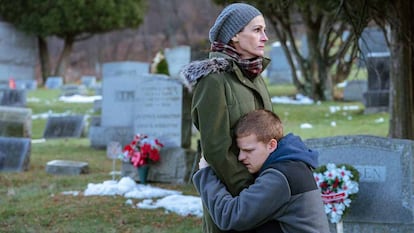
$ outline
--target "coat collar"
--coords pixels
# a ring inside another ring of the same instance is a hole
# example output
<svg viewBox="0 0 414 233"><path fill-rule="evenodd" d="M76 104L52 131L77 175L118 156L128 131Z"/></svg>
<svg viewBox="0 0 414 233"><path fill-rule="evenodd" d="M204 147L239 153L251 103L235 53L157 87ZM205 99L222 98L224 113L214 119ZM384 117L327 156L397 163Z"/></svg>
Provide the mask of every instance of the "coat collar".
<svg viewBox="0 0 414 233"><path fill-rule="evenodd" d="M180 73L180 79L187 88L191 91L193 87L197 82L200 79L212 73L222 73L227 72L232 70L236 72L238 78L243 82L244 77L240 69L237 65L228 55L218 52L211 52L209 55L209 59L201 60L192 62L187 65L183 67ZM263 70L267 67L270 62L269 58L263 57Z"/></svg>

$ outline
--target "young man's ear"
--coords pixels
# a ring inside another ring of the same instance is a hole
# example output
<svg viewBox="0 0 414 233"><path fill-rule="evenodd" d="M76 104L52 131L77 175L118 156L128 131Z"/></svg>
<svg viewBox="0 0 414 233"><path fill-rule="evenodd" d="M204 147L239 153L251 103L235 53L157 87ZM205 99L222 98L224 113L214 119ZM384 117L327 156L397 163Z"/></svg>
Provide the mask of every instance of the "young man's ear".
<svg viewBox="0 0 414 233"><path fill-rule="evenodd" d="M274 151L275 149L276 151L277 145L278 143L276 139L271 139L269 143L268 144L268 148L270 152L270 153Z"/></svg>

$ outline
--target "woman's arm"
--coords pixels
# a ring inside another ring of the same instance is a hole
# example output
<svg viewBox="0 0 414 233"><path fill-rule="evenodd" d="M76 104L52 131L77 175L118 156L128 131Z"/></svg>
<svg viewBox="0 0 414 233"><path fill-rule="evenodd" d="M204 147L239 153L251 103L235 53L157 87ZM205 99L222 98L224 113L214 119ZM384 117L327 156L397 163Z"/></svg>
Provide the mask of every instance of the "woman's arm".
<svg viewBox="0 0 414 233"><path fill-rule="evenodd" d="M268 169L254 181L256 182L240 192L239 196L233 197L227 190L223 183L217 177L211 168L207 167L198 171L193 178L193 182L199 193L213 220L218 227L223 230L234 230L241 231L251 229L260 225L274 217L283 205L290 200L290 192L289 185L284 175L275 169Z"/></svg>

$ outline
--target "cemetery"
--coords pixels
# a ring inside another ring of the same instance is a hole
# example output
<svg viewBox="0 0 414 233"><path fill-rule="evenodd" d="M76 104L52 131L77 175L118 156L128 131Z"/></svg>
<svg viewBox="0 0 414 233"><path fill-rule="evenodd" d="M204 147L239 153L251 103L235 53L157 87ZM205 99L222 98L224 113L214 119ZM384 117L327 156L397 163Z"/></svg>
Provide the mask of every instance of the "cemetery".
<svg viewBox="0 0 414 233"><path fill-rule="evenodd" d="M151 72L151 63L137 60L111 61L99 64L99 76L84 74L75 82L69 82L62 76L52 75L41 85L35 77L36 40L0 21L0 122L0 232L170 232L200 232L202 212L202 204L190 179L197 169L200 156L199 134L191 122L191 92L179 81L181 68L193 60L191 46L183 45L162 49L168 67L168 74ZM352 178L357 178L355 192L338 221L330 223L331 233L414 232L414 157L414 141L387 137L390 118L390 53L377 29L363 31L360 43L363 58L357 68L364 70L356 80L349 80L340 89L343 98L339 101L301 101L295 89L290 78L292 74L278 42L271 43L268 52L273 62L266 71L269 92L272 97L274 109L283 122L285 134L292 132L302 138L308 147L319 152L319 165L335 164L351 166L358 175L346 174ZM14 39L12 44L2 43L1 36L10 33ZM327 200L332 212L333 201ZM303 42L303 53L308 50ZM142 154L137 157L137 146ZM151 151L145 157L144 150Z"/></svg>
<svg viewBox="0 0 414 233"><path fill-rule="evenodd" d="M144 84L143 95L135 91L140 88L129 75L134 71L121 72L117 71L128 85L119 85L109 76L104 80L102 93L110 98L103 98L99 110L94 110L95 103L73 103L60 101L61 89L39 89L28 92L28 108L2 107L0 120L15 123L6 123L18 129L20 140L0 138L0 144L15 152L20 161L15 161L11 164L2 162L0 168L12 167L16 170L1 173L10 179L26 182L34 177L39 177L33 181L37 185L42 185L42 180L48 180L50 191L43 191L38 195L46 195L40 199L45 204L49 201L46 194L50 192L59 200L67 200L75 206L91 201L96 205L105 205L104 209L114 208L129 209L124 203L125 197L120 197L110 203L95 198L97 190L90 190L89 185L111 180L118 180L122 177L130 177L139 184L140 179L134 167L117 159L112 159L133 137L134 131L152 134L161 139L166 138L160 162L151 166L148 181L148 185L186 193L191 197L198 196L189 180L197 150L197 135L182 119L183 112L179 111L183 94L183 88L162 75L145 74L139 81ZM331 162L352 164L361 172L360 191L344 221L344 228L354 233L359 229L387 229L391 226L400 225L408 229L413 218L408 194L411 190L409 179L398 178L411 175L413 171L407 165L412 163L413 144L407 141L391 140L385 138L388 114L383 112L368 114L363 114L364 108L363 103L356 101L329 102L318 105L300 104L291 105L275 103L276 108L286 120L286 130L294 132L304 138L310 147L317 149L321 154L321 163ZM18 197L25 192L16 187L9 187L3 192L10 193L8 197ZM199 224L202 219L194 213L186 218L185 225ZM170 214L164 215L160 207L156 211L162 215L157 221L166 218L182 221L179 215ZM50 103L49 108L54 111L46 120L40 117L47 109L40 107L46 103ZM290 89L286 87L282 90L274 90L272 95L289 95ZM48 99L31 102L42 92L48 92ZM139 111L133 109L131 103L142 98L148 99L139 103ZM52 188L50 184L58 184L63 181L68 182L65 186ZM74 111L71 116L63 114L70 108ZM133 210L150 214L155 210ZM156 93L164 93L172 98L166 99ZM82 194L74 195L73 190L87 195L79 200ZM312 128L300 127L304 122L310 124ZM303 118L299 112L306 112L310 117ZM112 152L104 146L112 144ZM358 129L364 121L365 130ZM361 132L376 136L361 136ZM19 178L14 176L14 171L19 171ZM106 89L106 80L112 88ZM79 211L73 210L69 214L73 215ZM96 123L89 122L94 116ZM138 204L141 199L132 200ZM372 192L377 193L371 200ZM162 84L152 84L156 80ZM398 190L390 194L388 190ZM336 229L332 223L332 233ZM105 108L113 109L106 113ZM33 141L27 139L30 134ZM381 117L386 120L378 121ZM336 122L335 128L331 123Z"/></svg>

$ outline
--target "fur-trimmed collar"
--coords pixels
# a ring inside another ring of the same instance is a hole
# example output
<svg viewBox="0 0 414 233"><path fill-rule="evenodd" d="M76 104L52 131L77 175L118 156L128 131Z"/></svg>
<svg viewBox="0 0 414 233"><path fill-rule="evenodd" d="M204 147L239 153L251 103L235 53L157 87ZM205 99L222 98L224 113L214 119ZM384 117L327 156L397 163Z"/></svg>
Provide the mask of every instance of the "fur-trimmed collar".
<svg viewBox="0 0 414 233"><path fill-rule="evenodd" d="M221 57L215 57L209 59L201 60L192 62L187 65L183 67L180 73L180 78L183 83L188 89L190 91L200 78L204 77L212 73L220 73L228 71L232 69L231 63L228 59Z"/></svg>

